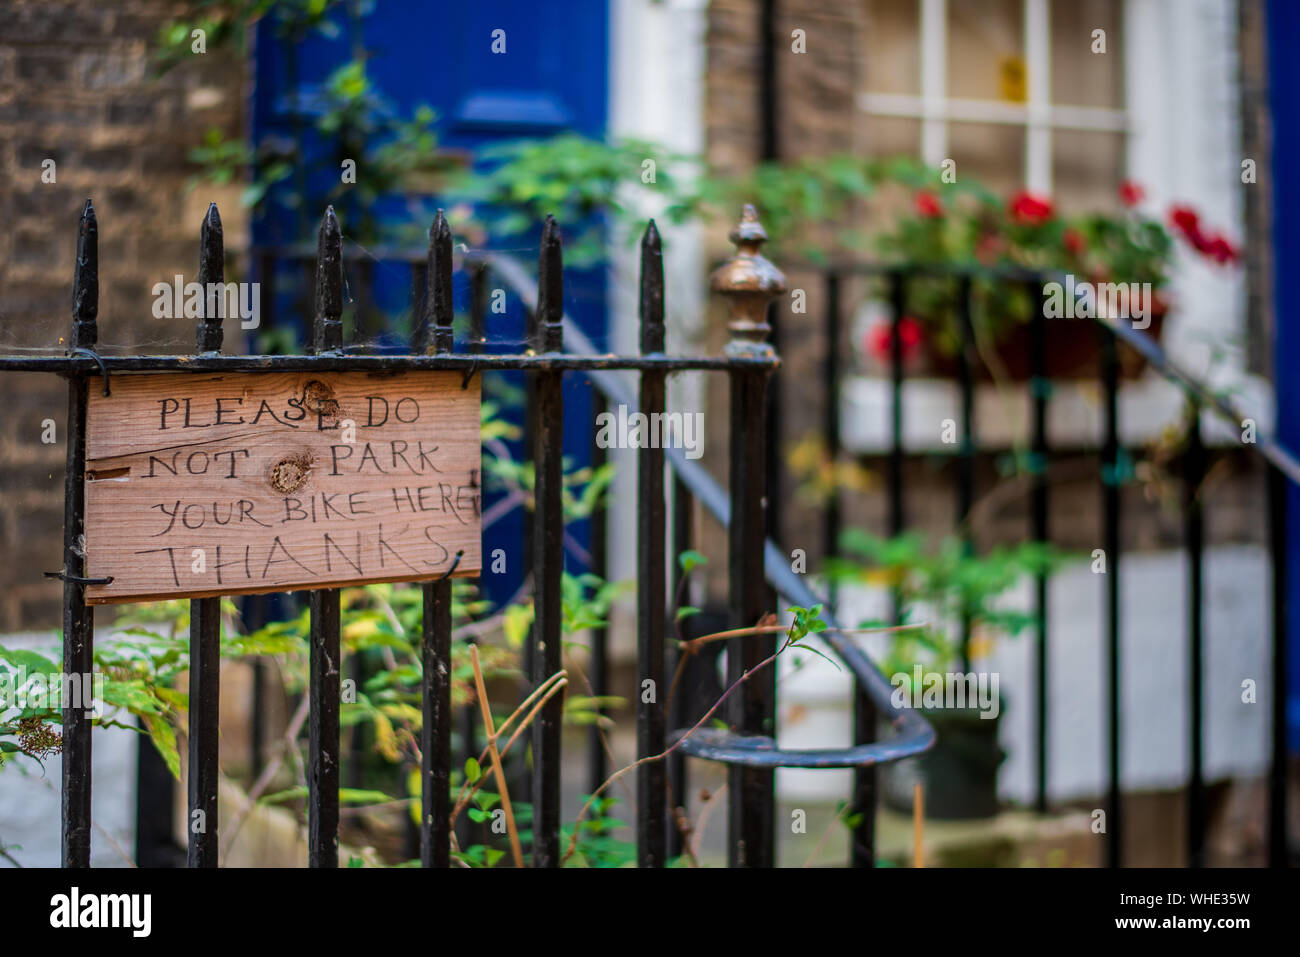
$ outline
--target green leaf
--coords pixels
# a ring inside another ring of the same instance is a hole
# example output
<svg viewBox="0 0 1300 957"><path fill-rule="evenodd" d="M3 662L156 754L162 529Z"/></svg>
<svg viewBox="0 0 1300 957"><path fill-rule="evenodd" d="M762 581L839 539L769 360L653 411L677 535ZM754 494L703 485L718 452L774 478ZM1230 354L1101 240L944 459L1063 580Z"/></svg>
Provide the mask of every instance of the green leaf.
<svg viewBox="0 0 1300 957"><path fill-rule="evenodd" d="M473 757L469 757L465 763L465 771L468 781L472 784L477 782L482 776L482 770L477 759Z"/></svg>
<svg viewBox="0 0 1300 957"><path fill-rule="evenodd" d="M512 605L508 606L503 613L503 630L508 643L513 649L522 647L529 628L533 622L534 612L531 603Z"/></svg>
<svg viewBox="0 0 1300 957"><path fill-rule="evenodd" d="M36 673L51 675L62 674L62 668L51 660L33 651L22 649L10 649L0 646L0 659L25 669L29 674Z"/></svg>
<svg viewBox="0 0 1300 957"><path fill-rule="evenodd" d="M678 562L683 573L688 574L695 568L707 564L707 558L699 552L694 550L685 550L678 555Z"/></svg>
<svg viewBox="0 0 1300 957"><path fill-rule="evenodd" d="M141 720L145 727L155 748L163 759L173 778L180 780L180 762L175 730L170 721L160 716L142 715Z"/></svg>
<svg viewBox="0 0 1300 957"><path fill-rule="evenodd" d="M397 800L383 791L362 789L339 788L339 800L341 804L361 805L386 803Z"/></svg>

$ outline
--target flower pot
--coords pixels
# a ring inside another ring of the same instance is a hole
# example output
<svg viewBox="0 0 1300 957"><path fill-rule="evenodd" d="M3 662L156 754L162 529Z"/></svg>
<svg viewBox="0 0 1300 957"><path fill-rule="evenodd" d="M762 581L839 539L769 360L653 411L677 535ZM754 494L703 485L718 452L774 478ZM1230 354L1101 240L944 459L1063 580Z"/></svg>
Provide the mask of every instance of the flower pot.
<svg viewBox="0 0 1300 957"><path fill-rule="evenodd" d="M924 800L926 817L938 819L974 819L994 816L998 813L997 772L1006 755L997 743L1000 718L981 718L981 710L973 708L922 709L922 714L936 731L936 744L925 754L890 765L884 776L883 791L885 804L894 810L911 813L913 804L914 783L919 779L925 783Z"/></svg>

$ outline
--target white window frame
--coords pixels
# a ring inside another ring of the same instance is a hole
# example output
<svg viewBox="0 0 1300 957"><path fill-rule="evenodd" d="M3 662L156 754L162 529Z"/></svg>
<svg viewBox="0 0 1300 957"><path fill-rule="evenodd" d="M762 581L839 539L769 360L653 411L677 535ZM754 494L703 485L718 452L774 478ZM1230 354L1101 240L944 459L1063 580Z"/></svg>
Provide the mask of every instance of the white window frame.
<svg viewBox="0 0 1300 957"><path fill-rule="evenodd" d="M1020 104L992 100L952 98L947 95L948 0L922 0L920 15L920 95L859 92L857 106L868 116L918 119L922 123L921 152L924 163L937 167L948 158L948 123L957 122L1012 125L1025 128L1024 185L1028 190L1050 195L1053 190L1052 163L1053 131L1070 130L1129 134L1132 122L1128 109L1052 105L1050 98L1051 56L1051 28L1049 0L1023 0L1024 54L1028 78L1026 103Z"/></svg>

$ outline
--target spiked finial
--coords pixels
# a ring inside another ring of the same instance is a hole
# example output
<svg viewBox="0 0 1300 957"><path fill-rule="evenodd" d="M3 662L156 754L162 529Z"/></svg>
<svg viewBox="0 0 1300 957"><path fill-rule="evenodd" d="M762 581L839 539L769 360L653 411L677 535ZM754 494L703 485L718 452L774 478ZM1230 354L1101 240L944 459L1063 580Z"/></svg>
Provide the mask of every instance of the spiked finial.
<svg viewBox="0 0 1300 957"><path fill-rule="evenodd" d="M315 297L316 307L310 349L315 353L340 350L342 346L342 273L341 230L332 205L326 210L319 229Z"/></svg>
<svg viewBox="0 0 1300 957"><path fill-rule="evenodd" d="M640 288L639 311L641 326L640 346L643 354L664 352L665 342L664 309L664 279L661 240L655 222L651 218L643 235L641 245Z"/></svg>
<svg viewBox="0 0 1300 957"><path fill-rule="evenodd" d="M537 353L562 351L563 346L563 295L562 250L560 230L554 217L548 214L544 222L539 256L537 305L530 336L532 346Z"/></svg>
<svg viewBox="0 0 1300 957"><path fill-rule="evenodd" d="M768 237L759 220L754 206L746 204L739 223L728 236L737 249L736 254L713 273L710 282L711 289L727 298L729 313L728 326L732 337L726 347L727 354L761 357L772 355L773 349L766 339L771 331L765 317L769 301L786 290L785 276L758 251Z"/></svg>
<svg viewBox="0 0 1300 957"><path fill-rule="evenodd" d="M97 343L98 279L98 245L97 219L91 200L87 199L80 219L76 253L73 298L73 327L71 341L71 348L91 348Z"/></svg>
<svg viewBox="0 0 1300 957"><path fill-rule="evenodd" d="M426 353L431 344L435 353L442 354L452 352L454 342L452 292L452 241L451 232L443 211L439 209L431 227L427 261L425 306L423 328L424 341L417 347Z"/></svg>
<svg viewBox="0 0 1300 957"><path fill-rule="evenodd" d="M199 352L219 352L222 345L225 298L223 290L224 282L224 252L223 229L218 209L215 203L210 203L200 229L200 248L198 281L203 297L202 315L197 328L197 347Z"/></svg>

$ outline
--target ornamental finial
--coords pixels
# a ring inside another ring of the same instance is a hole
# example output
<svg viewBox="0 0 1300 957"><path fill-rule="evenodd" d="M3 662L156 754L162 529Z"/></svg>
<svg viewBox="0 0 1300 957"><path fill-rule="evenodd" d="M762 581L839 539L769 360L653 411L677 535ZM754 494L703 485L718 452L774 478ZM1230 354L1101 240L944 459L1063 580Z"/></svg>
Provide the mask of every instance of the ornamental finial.
<svg viewBox="0 0 1300 957"><path fill-rule="evenodd" d="M729 239L736 247L736 254L712 274L710 285L712 290L726 297L729 310L728 327L732 336L725 349L728 354L767 357L774 353L767 339L771 331L766 319L769 301L786 290L785 275L759 252L768 237L752 204L745 204L739 223L729 233Z"/></svg>

